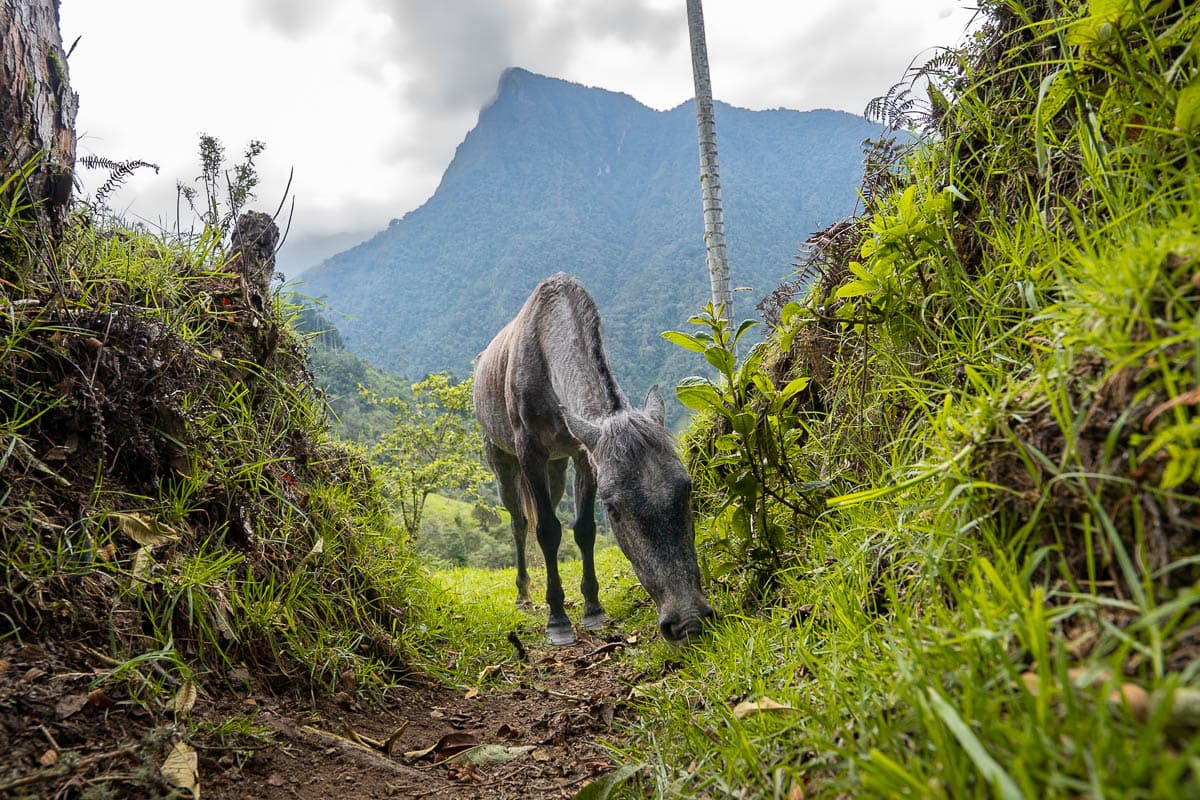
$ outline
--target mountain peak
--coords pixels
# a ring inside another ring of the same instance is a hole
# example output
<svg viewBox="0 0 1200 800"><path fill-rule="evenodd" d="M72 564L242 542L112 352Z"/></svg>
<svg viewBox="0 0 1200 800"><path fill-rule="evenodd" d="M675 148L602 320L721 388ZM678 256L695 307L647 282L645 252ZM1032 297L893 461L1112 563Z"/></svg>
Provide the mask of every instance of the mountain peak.
<svg viewBox="0 0 1200 800"><path fill-rule="evenodd" d="M445 369L466 375L472 359L516 312L539 280L559 270L577 274L591 291L606 322L609 353L619 379L634 394L657 382L669 385L690 370L687 354L662 342L657 332L680 326L708 297L697 175L695 121L690 114L655 111L626 95L510 67L498 79L497 94L461 145L431 200L370 240L304 273L306 291L348 318L339 327L351 352L414 377ZM808 234L854 211L861 171L860 142L878 130L860 117L783 111L757 112L722 106L720 113L722 176L730 263L739 285L752 286L757 298L769 293L790 270L791 259ZM742 296L735 314L749 314L755 297Z"/></svg>
<svg viewBox="0 0 1200 800"><path fill-rule="evenodd" d="M540 75L518 66L510 66L502 71L499 81L501 87L510 82L519 82L526 79L535 78L541 78L546 79L547 76Z"/></svg>

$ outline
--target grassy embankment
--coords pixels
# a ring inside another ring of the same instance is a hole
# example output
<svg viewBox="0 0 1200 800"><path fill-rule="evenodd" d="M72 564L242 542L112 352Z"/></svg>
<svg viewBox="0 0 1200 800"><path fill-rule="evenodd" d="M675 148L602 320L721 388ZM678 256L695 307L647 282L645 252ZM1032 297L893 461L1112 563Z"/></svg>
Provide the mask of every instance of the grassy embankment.
<svg viewBox="0 0 1200 800"><path fill-rule="evenodd" d="M54 251L23 225L19 194L4 218L0 356L0 574L0 617L16 641L78 641L103 651L119 663L100 683L116 696L157 703L189 681L217 690L236 666L271 684L302 692L329 690L352 675L365 687L382 687L411 670L404 642L412 559L396 539L370 469L359 455L329 438L323 404L305 379L305 351L285 321L291 310L277 305L259 312L250 307L216 235L178 243L76 217Z"/></svg>

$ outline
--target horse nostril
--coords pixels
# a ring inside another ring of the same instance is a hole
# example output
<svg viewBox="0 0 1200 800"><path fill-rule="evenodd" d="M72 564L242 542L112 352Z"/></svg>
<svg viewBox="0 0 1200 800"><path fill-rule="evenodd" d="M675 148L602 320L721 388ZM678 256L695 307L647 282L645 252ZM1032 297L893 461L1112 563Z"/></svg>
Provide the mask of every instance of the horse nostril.
<svg viewBox="0 0 1200 800"><path fill-rule="evenodd" d="M689 617L685 620L681 620L677 617L673 616L665 618L660 621L660 630L664 638L671 642L677 643L698 637L702 634L704 625L713 618L713 612L709 609L702 611L698 610L696 615Z"/></svg>

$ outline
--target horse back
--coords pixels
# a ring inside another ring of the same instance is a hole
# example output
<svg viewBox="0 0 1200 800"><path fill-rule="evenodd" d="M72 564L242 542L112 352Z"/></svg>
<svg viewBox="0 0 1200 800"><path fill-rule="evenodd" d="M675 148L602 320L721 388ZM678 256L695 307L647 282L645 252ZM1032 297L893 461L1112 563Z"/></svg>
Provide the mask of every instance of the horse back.
<svg viewBox="0 0 1200 800"><path fill-rule="evenodd" d="M535 443L551 457L576 454L580 445L569 433L562 410L566 408L577 415L594 418L624 406L625 399L612 376L599 328L599 317L594 302L577 280L561 272L539 283L515 318L496 335L477 361L475 376L475 409L485 436L502 449L515 453L517 438Z"/></svg>

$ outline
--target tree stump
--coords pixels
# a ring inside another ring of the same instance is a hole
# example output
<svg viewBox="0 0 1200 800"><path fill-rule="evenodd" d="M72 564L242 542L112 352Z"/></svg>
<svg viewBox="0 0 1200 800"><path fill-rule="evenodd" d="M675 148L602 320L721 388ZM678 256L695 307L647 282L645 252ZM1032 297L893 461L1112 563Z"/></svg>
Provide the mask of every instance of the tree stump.
<svg viewBox="0 0 1200 800"><path fill-rule="evenodd" d="M233 265L237 273L242 277L248 305L258 312L264 312L271 282L274 276L275 252L280 236L279 229L270 215L261 212L247 211L238 218L231 236L231 243L234 254Z"/></svg>
<svg viewBox="0 0 1200 800"><path fill-rule="evenodd" d="M11 237L10 223L35 222L52 241L58 237L71 195L76 142L74 129L79 97L70 89L67 62L59 30L59 0L0 0L0 188L0 200L7 208L15 196L20 198L21 218L14 221L0 216L0 239Z"/></svg>
<svg viewBox="0 0 1200 800"><path fill-rule="evenodd" d="M265 366L278 347L279 331L275 319L269 312L270 284L275 274L275 250L280 237L279 229L270 215L261 212L247 211L238 218L231 236L231 252L230 269L237 275L241 288L245 322L258 335L249 335L255 351L254 360L261 366Z"/></svg>

